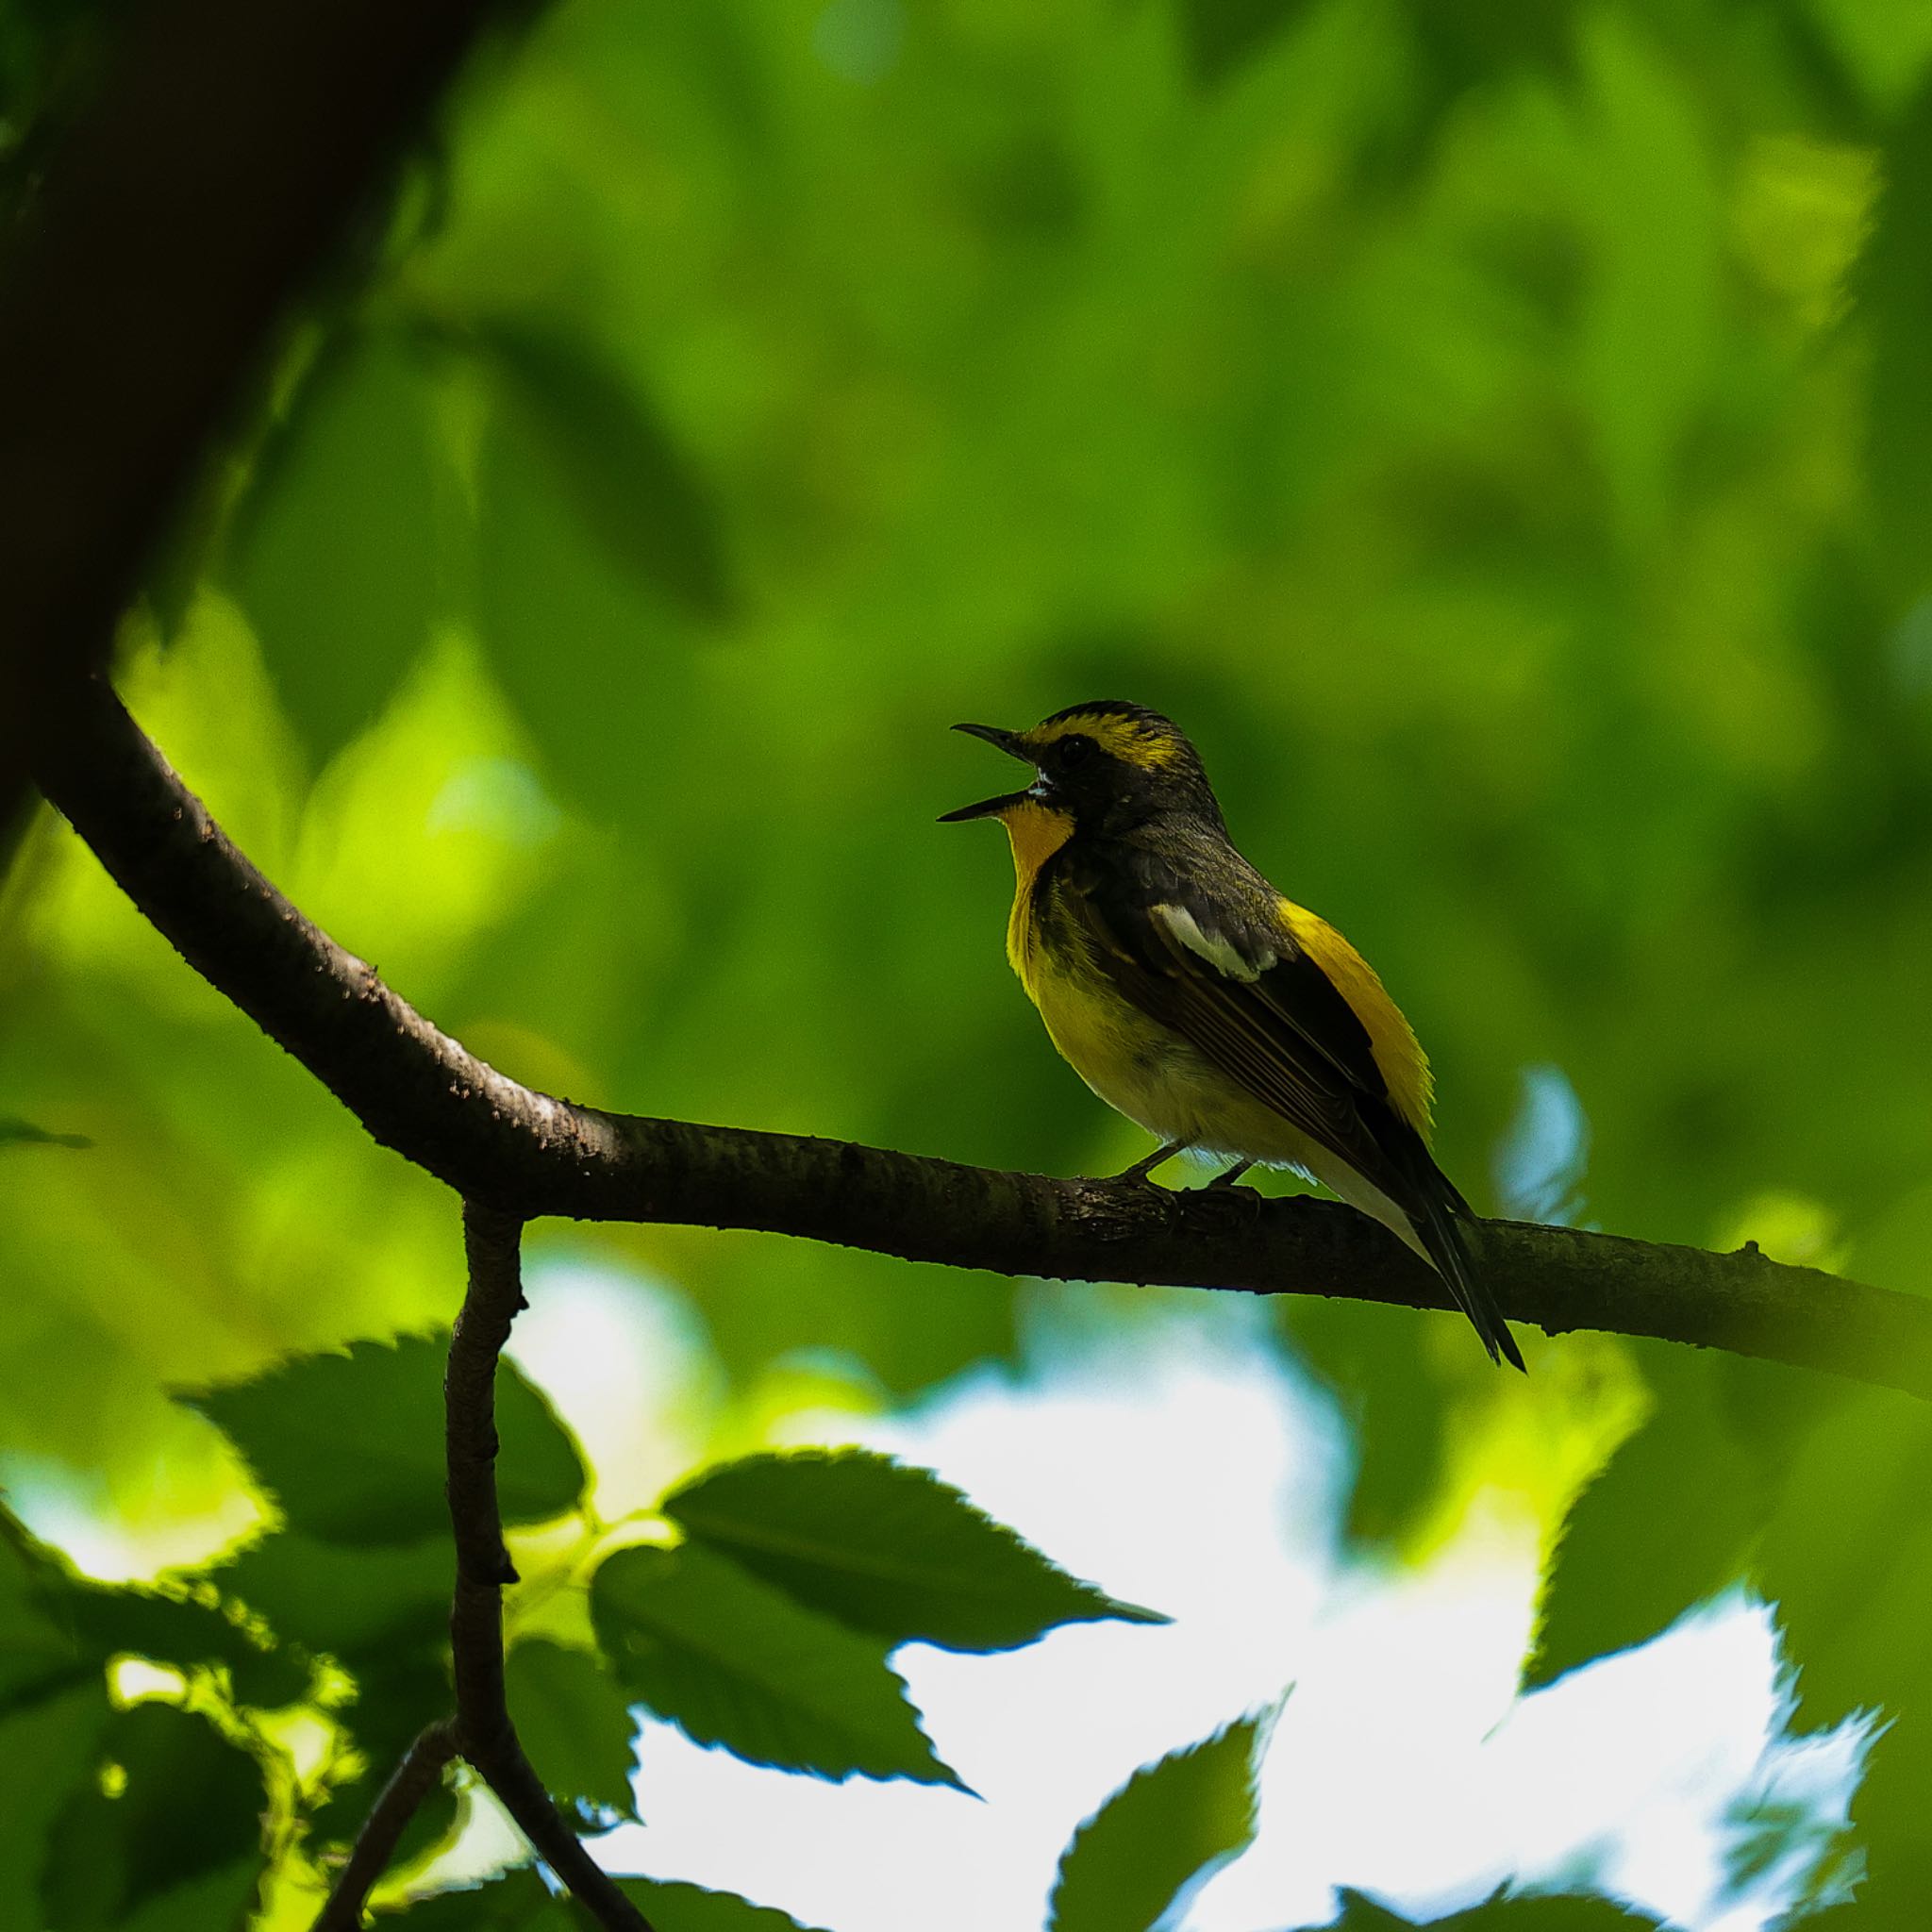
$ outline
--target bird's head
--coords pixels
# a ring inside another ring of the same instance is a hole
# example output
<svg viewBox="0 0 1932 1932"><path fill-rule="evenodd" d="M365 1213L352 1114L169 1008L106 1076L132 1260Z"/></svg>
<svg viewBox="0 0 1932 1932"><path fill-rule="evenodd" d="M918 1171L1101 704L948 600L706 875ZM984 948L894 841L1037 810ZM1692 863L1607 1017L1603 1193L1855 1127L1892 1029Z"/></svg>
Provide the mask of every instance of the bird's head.
<svg viewBox="0 0 1932 1932"><path fill-rule="evenodd" d="M1013 829L1016 816L1044 814L1061 824L1063 837L1076 830L1110 834L1125 831L1163 813L1188 813L1222 827L1222 816L1194 746L1172 721L1145 708L1116 700L1099 700L1070 707L1023 732L967 723L954 728L983 739L1036 769L1032 785L943 814L941 823L999 816Z"/></svg>

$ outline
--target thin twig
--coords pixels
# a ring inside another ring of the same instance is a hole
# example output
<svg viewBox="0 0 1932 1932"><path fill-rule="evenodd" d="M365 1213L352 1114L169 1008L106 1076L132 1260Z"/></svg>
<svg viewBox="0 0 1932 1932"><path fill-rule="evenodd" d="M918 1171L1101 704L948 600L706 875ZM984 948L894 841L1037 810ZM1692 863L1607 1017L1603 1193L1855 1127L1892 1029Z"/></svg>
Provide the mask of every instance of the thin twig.
<svg viewBox="0 0 1932 1932"><path fill-rule="evenodd" d="M443 1719L427 1726L415 1740L377 1798L314 1925L313 1932L358 1932L366 1899L392 1858L406 1826L440 1779L443 1770L457 1753L453 1723Z"/></svg>
<svg viewBox="0 0 1932 1932"><path fill-rule="evenodd" d="M434 1026L288 902L242 855L104 686L70 724L42 743L37 777L132 900L200 972L341 1098L372 1135L474 1199L515 1215L691 1224L786 1233L932 1262L1021 1275L1340 1296L1421 1307L1446 1307L1441 1281L1376 1225L1341 1205L1314 1200L1263 1202L1234 1190L1174 1194L1150 1187L1002 1173L838 1141L602 1113L531 1091L491 1069ZM1505 1314L1552 1333L1589 1328L1712 1347L1838 1374L1932 1399L1932 1302L1771 1260L1750 1247L1729 1256L1575 1230L1491 1222L1477 1235L1480 1266Z"/></svg>
<svg viewBox="0 0 1932 1932"><path fill-rule="evenodd" d="M458 1741L462 1754L496 1792L539 1857L603 1925L616 1932L652 1932L642 1913L595 1861L559 1811L522 1749L506 1702L501 1591L516 1577L504 1541L495 1480L494 1382L499 1360L524 1300L520 1275L520 1222L472 1201L464 1203L464 1233L470 1284L451 1337L445 1382L447 1481L457 1560L457 1579L451 1617Z"/></svg>

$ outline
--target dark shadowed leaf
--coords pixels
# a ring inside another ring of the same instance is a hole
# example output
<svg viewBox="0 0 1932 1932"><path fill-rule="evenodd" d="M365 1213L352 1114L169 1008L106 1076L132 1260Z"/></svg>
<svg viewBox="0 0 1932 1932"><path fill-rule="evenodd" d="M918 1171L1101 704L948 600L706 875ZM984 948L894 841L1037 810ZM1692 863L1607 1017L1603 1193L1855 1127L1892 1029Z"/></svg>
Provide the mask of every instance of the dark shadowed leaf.
<svg viewBox="0 0 1932 1932"><path fill-rule="evenodd" d="M1182 1891L1204 1880L1251 1841L1255 1831L1254 1765L1258 1721L1243 1718L1192 1747L1176 1752L1140 1771L1078 1828L1062 1857L1051 1904L1050 1932L1152 1932Z"/></svg>
<svg viewBox="0 0 1932 1932"><path fill-rule="evenodd" d="M279 1637L316 1652L345 1656L441 1636L446 1624L454 1574L453 1557L446 1541L356 1549L288 1533L271 1536L245 1549L212 1575L221 1589L264 1617Z"/></svg>
<svg viewBox="0 0 1932 1932"><path fill-rule="evenodd" d="M425 1645L385 1645L343 1658L356 1677L354 1700L336 1713L347 1728L363 1764L358 1775L339 1780L315 1816L315 1829L322 1841L352 1842L375 1800L424 1728L451 1715L454 1699L447 1660L441 1650ZM457 1820L457 1797L446 1774L407 1825L396 1857L405 1861L442 1840Z"/></svg>
<svg viewBox="0 0 1932 1932"><path fill-rule="evenodd" d="M1885 560L1890 588L1900 606L1932 592L1932 359L1924 352L1932 335L1932 250L1925 243L1932 219L1932 79L1928 79L1888 140L1882 161L1884 186L1876 228L1858 279L1874 344L1870 398L1871 460L1879 488L1874 498L1881 530L1890 541Z"/></svg>
<svg viewBox="0 0 1932 1932"><path fill-rule="evenodd" d="M1353 1425L1352 1438L1358 1459L1349 1498L1347 1526L1351 1538L1373 1542L1392 1541L1403 1533L1433 1496L1441 1477L1446 1390L1434 1365L1425 1325L1412 1311L1318 1297L1286 1297L1276 1313L1296 1350L1327 1385Z"/></svg>
<svg viewBox="0 0 1932 1932"><path fill-rule="evenodd" d="M885 1645L818 1615L708 1549L686 1546L675 1551L641 1546L619 1552L601 1566L592 1582L591 1612L600 1643L625 1688L700 1743L723 1745L746 1760L838 1779L855 1774L958 1785L958 1779L935 1755L897 1674L887 1665Z"/></svg>
<svg viewBox="0 0 1932 1932"><path fill-rule="evenodd" d="M1310 0L1179 0L1181 22L1191 68L1199 84L1209 89L1220 85L1260 51L1294 19L1309 10Z"/></svg>
<svg viewBox="0 0 1932 1932"><path fill-rule="evenodd" d="M411 1904L405 1922L410 1932L571 1932L581 1924L566 1904L555 1897L535 1873L525 1869L474 1890L449 1891ZM620 1881L620 1889L638 1905L657 1932L811 1932L797 1921L775 1909L756 1906L737 1896L687 1884L630 1878Z"/></svg>
<svg viewBox="0 0 1932 1932"><path fill-rule="evenodd" d="M160 1703L143 1703L115 1715L98 1747L97 1761L115 1769L110 1786L95 1783L72 1797L52 1828L42 1871L43 1908L50 1932L93 1932L122 1925L149 1900L242 1861L258 1841L266 1801L259 1768L199 1716Z"/></svg>
<svg viewBox="0 0 1932 1932"><path fill-rule="evenodd" d="M345 1353L293 1357L247 1381L181 1394L178 1398L209 1417L235 1442L264 1489L274 1495L295 1531L324 1541L356 1545L406 1543L438 1535L446 1527L441 1420L444 1342L427 1336L405 1336L393 1344L359 1341ZM575 1446L543 1397L508 1362L501 1364L496 1382L497 1484L505 1521L514 1524L543 1520L575 1507L587 1478Z"/></svg>
<svg viewBox="0 0 1932 1932"><path fill-rule="evenodd" d="M1058 1624L1110 1618L1155 1624L1168 1621L1158 1613L1122 1603L1068 1574L933 1474L861 1449L754 1457L713 1469L672 1495L661 1507L694 1541L710 1545L809 1607L892 1643L918 1640L962 1651L992 1652L1028 1643Z"/></svg>
<svg viewBox="0 0 1932 1932"><path fill-rule="evenodd" d="M19 1117L0 1116L0 1147L33 1145L56 1146L73 1149L86 1149L93 1143L85 1136L48 1130Z"/></svg>
<svg viewBox="0 0 1932 1932"><path fill-rule="evenodd" d="M1648 1641L1669 1627L1682 1613L1740 1580L1769 1501L1763 1459L1725 1414L1725 1380L1734 1366L1658 1346L1643 1353L1657 1403L1650 1417L1621 1445L1573 1505L1557 1545L1542 1600L1537 1646L1524 1673L1527 1687L1541 1687L1587 1661ZM1738 1366L1759 1380L1775 1380L1781 1372L1754 1364ZM1696 1524L1696 1534L1673 1534L1669 1524Z"/></svg>
<svg viewBox="0 0 1932 1932"><path fill-rule="evenodd" d="M506 1674L509 1711L526 1753L555 1797L591 1818L636 1818L631 1785L635 1724L623 1692L596 1656L540 1639L521 1642L509 1653Z"/></svg>
<svg viewBox="0 0 1932 1932"><path fill-rule="evenodd" d="M0 1716L0 1927L33 1927L41 1922L40 1876L46 1860L47 1837L57 1819L96 1787L99 1740L112 1719L104 1683L96 1676L92 1682L69 1688Z"/></svg>
<svg viewBox="0 0 1932 1932"><path fill-rule="evenodd" d="M1860 1930L1914 1926L1932 1894L1932 1837L1924 1828L1925 1793L1932 1785L1932 1648L1926 1641L1924 1607L1932 1598L1932 1524L1924 1502L1932 1488L1932 1419L1922 1405L1887 1391L1845 1391L1796 1455L1760 1546L1754 1580L1774 1603L1806 1728L1822 1728L1862 1709L1890 1724L1871 1744L1867 1773L1853 1800L1852 1820L1868 1863L1850 1919Z"/></svg>
<svg viewBox="0 0 1932 1932"><path fill-rule="evenodd" d="M297 395L293 416L260 462L255 492L242 509L229 575L291 716L317 756L325 758L371 721L427 641L433 622L447 605L438 557L438 512L454 482L433 422L430 371L397 340L355 337L330 349Z"/></svg>
<svg viewBox="0 0 1932 1932"><path fill-rule="evenodd" d="M505 320L482 325L474 340L510 409L520 417L570 508L613 562L641 586L668 595L694 616L715 620L728 615L732 602L721 537L710 498L696 471L637 384L580 339L541 325Z"/></svg>
<svg viewBox="0 0 1932 1932"><path fill-rule="evenodd" d="M1500 1895L1466 1910L1437 1919L1412 1919L1399 1915L1360 1892L1342 1889L1341 1916L1332 1922L1334 1932L1408 1932L1412 1926L1428 1925L1432 1932L1639 1932L1658 1923L1606 1898L1573 1895Z"/></svg>

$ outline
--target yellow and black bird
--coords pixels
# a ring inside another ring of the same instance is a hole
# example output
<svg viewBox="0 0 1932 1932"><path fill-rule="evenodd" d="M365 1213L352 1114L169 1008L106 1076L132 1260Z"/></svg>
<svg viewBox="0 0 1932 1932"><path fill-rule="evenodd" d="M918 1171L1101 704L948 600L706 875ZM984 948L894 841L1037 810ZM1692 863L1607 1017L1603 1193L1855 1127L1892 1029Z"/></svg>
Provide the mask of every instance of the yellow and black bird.
<svg viewBox="0 0 1932 1932"><path fill-rule="evenodd" d="M1492 1297L1473 1272L1461 1225L1472 1210L1428 1152L1432 1083L1426 1059L1408 1024L1361 955L1327 923L1285 897L1235 849L1195 747L1167 717L1127 702L1095 701L1068 708L1024 732L970 724L956 726L1035 767L1034 784L944 815L945 821L997 817L1010 839L1018 886L1008 927L1008 956L1059 1052L1097 1095L1162 1142L1123 1177L1144 1178L1158 1163L1190 1150L1234 1161L1213 1185L1228 1184L1257 1162L1295 1168L1385 1224L1434 1266L1492 1357L1524 1365Z"/></svg>

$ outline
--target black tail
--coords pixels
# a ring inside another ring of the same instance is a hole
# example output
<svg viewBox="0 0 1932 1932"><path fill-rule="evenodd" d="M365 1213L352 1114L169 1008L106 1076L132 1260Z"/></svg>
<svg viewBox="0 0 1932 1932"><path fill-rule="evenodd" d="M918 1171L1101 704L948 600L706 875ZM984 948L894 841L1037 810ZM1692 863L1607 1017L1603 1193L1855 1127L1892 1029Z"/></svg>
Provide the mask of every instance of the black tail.
<svg viewBox="0 0 1932 1932"><path fill-rule="evenodd" d="M1519 1371L1526 1371L1521 1353L1491 1293L1473 1270L1459 1217L1469 1211L1446 1177L1434 1171L1422 1178L1416 1191L1420 1208L1410 1210L1414 1229L1456 1302L1476 1330L1492 1362L1507 1360Z"/></svg>

